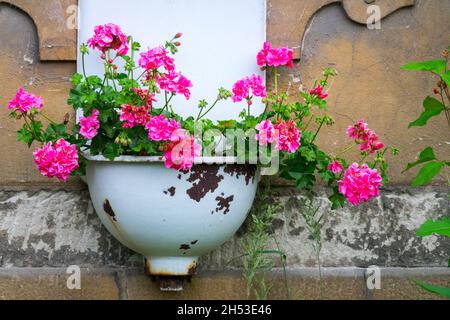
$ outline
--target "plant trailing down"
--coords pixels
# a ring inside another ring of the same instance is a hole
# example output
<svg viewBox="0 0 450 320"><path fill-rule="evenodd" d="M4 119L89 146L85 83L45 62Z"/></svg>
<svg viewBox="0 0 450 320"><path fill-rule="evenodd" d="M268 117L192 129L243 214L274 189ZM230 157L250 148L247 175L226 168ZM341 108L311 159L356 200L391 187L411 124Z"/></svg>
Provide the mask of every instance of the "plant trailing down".
<svg viewBox="0 0 450 320"><path fill-rule="evenodd" d="M21 89L8 105L12 118L25 122L18 133L18 139L31 147L35 142L39 145L34 152L34 160L40 172L45 176L65 181L72 175L85 175L86 155L100 155L112 161L121 156L156 156L162 158L167 168L186 172L192 168L196 159L201 161L202 156L235 156L237 162L258 164L264 167L273 160L279 160L278 176L294 182L299 189L312 190L320 178L329 188L329 197L333 209L343 206L347 201L353 205L358 205L379 196L381 187L387 183L387 162L384 155L390 150L395 155L398 151L383 144L373 129L363 120L349 126L347 132L350 144L343 151L335 154L326 152L317 145L317 139L323 128L334 125L334 120L327 112L328 87L331 78L337 75L334 69L324 69L323 77L307 90L294 97L279 88L280 69L294 67L293 50L285 47L275 48L266 42L256 57L256 63L262 70L273 75L273 91L267 91L262 75L245 75L229 89L219 88L215 101L200 100L197 111L185 119L177 113L173 100L177 95L190 100L193 83L177 70L174 57L181 45L181 32L162 45L142 52L140 44L123 32L119 26L112 23L95 27L93 36L80 47L82 68L82 74L74 73L68 102L81 116L76 124L68 115L61 121L54 121L45 114L43 99ZM275 207L266 207L267 215L254 218L256 235L261 241L257 243L247 242L247 251L259 253L266 241L265 228ZM243 105L234 109L240 114L237 119L213 121L206 117L212 110L231 98L232 103ZM85 66L85 59L93 49L104 67L104 76L88 75ZM258 270L268 267L265 261L248 261L248 270ZM359 161L346 162L345 154L357 148L361 155ZM266 109L256 116L252 106L256 99L261 99ZM264 298L268 288L259 283ZM256 279L250 272L247 279ZM249 292L255 287L250 283Z"/></svg>
<svg viewBox="0 0 450 320"><path fill-rule="evenodd" d="M450 70L448 69L449 53L450 47L442 52L443 59L421 62L414 62L403 66L402 69L407 70L431 72L437 79L437 84L434 90L435 97L428 96L423 102L424 110L420 117L409 125L409 127L424 127L434 117L444 114L446 118L449 130L450 128L450 93L449 89L450 83ZM441 173L445 174L450 188L450 179L449 174L450 160L438 160L432 147L426 147L419 155L417 161L408 164L405 172L417 166L422 166L412 184L413 187L424 185L430 182ZM434 235L438 235L450 237L450 217L445 217L437 221L429 220L424 223L417 231L417 235L423 237ZM443 288L430 285L419 281L414 282L427 291L434 293L450 298L450 288Z"/></svg>

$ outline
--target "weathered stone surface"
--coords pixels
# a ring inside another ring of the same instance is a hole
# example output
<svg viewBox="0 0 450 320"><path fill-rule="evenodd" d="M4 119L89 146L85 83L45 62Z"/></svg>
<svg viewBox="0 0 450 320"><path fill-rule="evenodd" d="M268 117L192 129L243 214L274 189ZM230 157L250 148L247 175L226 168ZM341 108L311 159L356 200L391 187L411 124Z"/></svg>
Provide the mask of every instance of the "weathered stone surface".
<svg viewBox="0 0 450 320"><path fill-rule="evenodd" d="M372 265L401 267L402 266L447 266L450 249L450 239L436 236L422 238L416 237L415 232L427 218L438 218L450 214L450 203L446 192L430 188L413 191L408 193L403 189L385 191L379 199L358 207L349 207L334 211L330 211L329 202L321 192L317 200L322 212L326 212L326 219L322 230L323 248L321 258L323 265L328 267L347 266L368 266ZM299 202L299 196L294 189L284 189L280 188L273 192L275 196L275 201L282 204L282 211L277 219L275 234L282 249L288 254L287 264L293 267L314 266L316 262L311 240L299 210L304 210ZM229 265L238 266L237 261L232 258L239 256L239 237L235 239L204 259L204 264L210 267L220 268Z"/></svg>
<svg viewBox="0 0 450 320"><path fill-rule="evenodd" d="M417 286L412 280L417 280L437 286L450 288L450 269L442 269L422 268L420 269L407 269L381 270L381 289L377 290L369 291L368 299L387 300L428 300L445 299L444 297L431 293Z"/></svg>
<svg viewBox="0 0 450 320"><path fill-rule="evenodd" d="M23 192L0 192L0 266L7 267L40 267L44 266L61 267L66 267L73 264L85 266L112 265L122 265L133 262L132 253L120 244L104 229L93 208L86 191L77 192L51 191Z"/></svg>
<svg viewBox="0 0 450 320"><path fill-rule="evenodd" d="M142 265L141 257L131 252L116 241L102 226L93 209L87 191L38 191L34 192L16 191L0 191L0 267L63 267L74 264L85 266ZM403 190L385 191L380 199L359 207L350 207L333 212L329 211L329 202L325 199L324 194L319 192L318 204L327 216L322 232L323 241L322 264L329 267L348 266L446 266L450 249L450 239L439 237L418 238L414 231L428 218L436 218L450 214L449 200L446 193L432 188L427 188L408 193ZM310 239L300 212L299 196L294 189L279 188L273 190L274 197L283 207L273 226L273 231L288 257L288 267L315 267L315 257ZM240 266L240 241L245 229L245 225L242 231L233 239L214 252L202 259L203 269L221 269Z"/></svg>
<svg viewBox="0 0 450 320"><path fill-rule="evenodd" d="M32 151L22 143L17 142L17 130L24 124L20 121L15 121L8 117L9 111L7 107L8 101L14 97L19 87L23 87L31 92L44 98L46 116L60 122L69 111L74 119L74 112L67 104L68 93L71 87L70 77L76 70L76 64L71 62L52 62L42 63L39 56L39 38L33 20L25 13L0 1L0 42L3 46L0 50L0 81L2 85L0 89L0 148L1 152L0 163L0 185L16 186L51 185L56 186L59 182L40 176L33 161ZM46 5L41 6L41 1L21 1L32 5L42 16L55 10L45 11ZM71 179L67 186L73 188L79 186L78 179ZM59 43L56 39L55 49ZM61 4L68 3L65 0ZM51 27L51 24L44 27ZM75 47L75 43L71 44Z"/></svg>
<svg viewBox="0 0 450 320"><path fill-rule="evenodd" d="M116 283L116 271L104 269L100 270L93 270L85 269L81 270L81 285L80 290L75 289L73 290L68 289L67 280L70 275L66 273L66 269L38 268L8 269L0 269L0 300L114 300L119 299L119 289Z"/></svg>
<svg viewBox="0 0 450 320"><path fill-rule="evenodd" d="M69 275L64 268L20 268L4 269L0 268L0 299L11 300L21 299L30 300L44 299L107 300L111 299L130 300L158 300L163 299L186 300L206 300L210 299L221 300L247 300L246 283L240 271L213 271L201 272L189 282L184 282L184 290L180 292L160 292L158 282L144 275L141 269L131 268L109 268L81 269L81 290L71 290L67 288L67 282ZM269 299L313 300L322 299L347 300L386 299L441 299L441 297L427 292L411 283L411 279L418 279L442 286L450 286L450 272L447 268L391 269L380 268L381 277L380 282L381 288L377 290L368 290L364 275L366 269L358 268L325 268L320 279L317 269L301 268L295 270L289 269L287 273L290 295L288 295L281 270L275 270L267 276L268 283L272 283L273 287L269 295Z"/></svg>
<svg viewBox="0 0 450 320"><path fill-rule="evenodd" d="M40 59L43 61L75 61L77 55L76 51L77 45L77 8L78 0L42 0L38 1L32 0L0 0L0 5L7 4L23 11L32 18L37 30L39 37L39 45Z"/></svg>
<svg viewBox="0 0 450 320"><path fill-rule="evenodd" d="M289 299L300 300L325 299L366 299L366 293L364 283L363 271L358 269L325 271L321 282L316 270L303 269L289 272L288 279L290 295L288 294L281 271L275 271L266 278L273 286L268 299L285 300ZM159 292L159 283L144 276L139 270L127 272L127 291L129 299L145 300L150 299L186 299L199 300L203 299L210 300L243 300L247 299L245 279L239 271L213 272L204 272L194 277L190 283L186 282L182 292Z"/></svg>
<svg viewBox="0 0 450 320"><path fill-rule="evenodd" d="M380 7L381 19L401 8L414 5L415 0L378 0L377 2L346 0L323 0L303 1L281 0L268 0L268 36L275 46L288 46L294 49L294 58L299 59L301 55L300 47L300 43L311 22L316 14L322 9L330 5L342 6L350 19L358 23L366 24L369 16L367 12L368 7L375 4Z"/></svg>

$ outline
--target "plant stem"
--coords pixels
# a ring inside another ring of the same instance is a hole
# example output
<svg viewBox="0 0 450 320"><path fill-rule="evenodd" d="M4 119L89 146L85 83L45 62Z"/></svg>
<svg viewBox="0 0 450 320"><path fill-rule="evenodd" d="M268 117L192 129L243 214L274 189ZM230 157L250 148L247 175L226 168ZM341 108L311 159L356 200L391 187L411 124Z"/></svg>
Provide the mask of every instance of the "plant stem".
<svg viewBox="0 0 450 320"><path fill-rule="evenodd" d="M207 115L217 104L220 100L220 99L218 96L217 98L213 104L205 113L198 117L196 121L200 120L201 119ZM203 108L200 110L203 111ZM201 115L201 112L200 113Z"/></svg>
<svg viewBox="0 0 450 320"><path fill-rule="evenodd" d="M112 66L110 66L110 73L112 76L112 81L114 89L117 91L117 89L114 77L114 70ZM108 51L108 56L110 59L110 51Z"/></svg>
<svg viewBox="0 0 450 320"><path fill-rule="evenodd" d="M134 43L133 37L130 38L131 48L132 48L131 51L131 61L135 62L134 61L134 48L133 41ZM131 80L134 81L134 70L132 67L130 71L131 76Z"/></svg>
<svg viewBox="0 0 450 320"><path fill-rule="evenodd" d="M140 79L147 71L146 70L135 80L137 81L141 80Z"/></svg>
<svg viewBox="0 0 450 320"><path fill-rule="evenodd" d="M315 141L317 137L325 122L325 118L323 118L318 129L315 134L314 138L312 139L311 143L312 145Z"/></svg>
<svg viewBox="0 0 450 320"><path fill-rule="evenodd" d="M274 70L274 76L275 92L277 96L278 94L278 75L277 70L276 68L272 69Z"/></svg>
<svg viewBox="0 0 450 320"><path fill-rule="evenodd" d="M339 152L336 156L337 157L344 154L353 149L356 145L357 144L352 143L350 146L346 147L343 151Z"/></svg>
<svg viewBox="0 0 450 320"><path fill-rule="evenodd" d="M83 51L82 56L82 68L84 77L86 80L87 85L90 87L90 84L86 74L85 63L85 54Z"/></svg>
<svg viewBox="0 0 450 320"><path fill-rule="evenodd" d="M56 124L56 122L43 113L41 111L39 114L48 121L53 124Z"/></svg>

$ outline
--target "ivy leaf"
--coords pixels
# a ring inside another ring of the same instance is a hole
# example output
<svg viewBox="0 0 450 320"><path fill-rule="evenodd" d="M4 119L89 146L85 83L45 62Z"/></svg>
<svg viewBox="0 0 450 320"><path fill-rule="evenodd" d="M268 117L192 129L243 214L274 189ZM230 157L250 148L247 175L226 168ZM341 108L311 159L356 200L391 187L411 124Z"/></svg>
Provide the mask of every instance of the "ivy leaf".
<svg viewBox="0 0 450 320"><path fill-rule="evenodd" d="M450 71L447 71L447 72L441 75L441 77L445 82L447 85L448 86L450 87Z"/></svg>
<svg viewBox="0 0 450 320"><path fill-rule="evenodd" d="M445 107L443 104L434 98L430 97L427 97L424 102L423 105L425 109L425 110L417 120L409 124L409 128L416 126L425 126L430 118L437 116L443 111L444 111Z"/></svg>
<svg viewBox="0 0 450 320"><path fill-rule="evenodd" d="M441 169L445 166L445 162L432 162L427 164L419 171L419 172L412 184L413 187L416 187L427 184L429 182L436 176L440 173Z"/></svg>
<svg viewBox="0 0 450 320"><path fill-rule="evenodd" d="M435 234L450 237L450 219L449 217L445 217L443 218L435 221L431 220L426 221L416 232L417 236L425 237L426 236L430 236Z"/></svg>
<svg viewBox="0 0 450 320"><path fill-rule="evenodd" d="M415 280L413 280L414 283L422 288L427 291L432 293L437 294L444 297L450 298L450 288L440 287L429 284L426 283L421 281Z"/></svg>
<svg viewBox="0 0 450 320"><path fill-rule="evenodd" d="M408 171L414 167L420 164L436 160L436 157L432 148L430 147L429 147L425 149L420 153L418 161L411 163L409 163L407 167L402 173L404 173Z"/></svg>
<svg viewBox="0 0 450 320"><path fill-rule="evenodd" d="M440 74L445 71L446 66L448 61L444 60L430 60L432 61L416 62L412 62L405 65L400 68L404 70L417 71L429 71L438 74Z"/></svg>

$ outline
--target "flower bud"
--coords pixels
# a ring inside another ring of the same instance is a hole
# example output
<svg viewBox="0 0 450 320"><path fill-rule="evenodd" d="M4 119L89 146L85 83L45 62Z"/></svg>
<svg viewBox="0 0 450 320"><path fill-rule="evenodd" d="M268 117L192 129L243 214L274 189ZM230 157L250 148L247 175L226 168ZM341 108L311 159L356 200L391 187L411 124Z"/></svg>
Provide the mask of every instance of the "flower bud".
<svg viewBox="0 0 450 320"><path fill-rule="evenodd" d="M113 59L109 59L108 62L109 63L111 64L115 61Z"/></svg>
<svg viewBox="0 0 450 320"><path fill-rule="evenodd" d="M101 57L102 60L105 60L106 59L106 55L104 54L102 54Z"/></svg>
<svg viewBox="0 0 450 320"><path fill-rule="evenodd" d="M177 42L174 43L175 46L180 47L181 45L181 43L177 41Z"/></svg>
<svg viewBox="0 0 450 320"><path fill-rule="evenodd" d="M182 37L183 33L179 32L181 33L177 33L175 36L175 39L178 39Z"/></svg>

